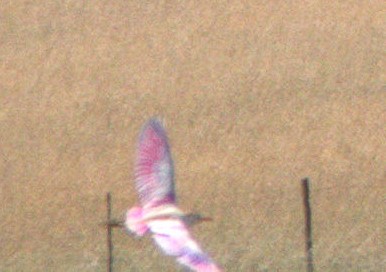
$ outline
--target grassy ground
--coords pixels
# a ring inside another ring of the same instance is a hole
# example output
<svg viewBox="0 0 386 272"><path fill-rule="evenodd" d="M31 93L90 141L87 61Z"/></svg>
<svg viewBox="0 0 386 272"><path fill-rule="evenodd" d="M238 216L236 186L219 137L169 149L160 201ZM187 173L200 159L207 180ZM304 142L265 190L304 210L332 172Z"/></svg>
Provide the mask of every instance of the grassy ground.
<svg viewBox="0 0 386 272"><path fill-rule="evenodd" d="M176 168L177 191L181 207L188 211L197 211L216 218L213 223L197 226L193 232L202 245L226 271L305 271L303 232L303 214L300 179L308 175L312 182L312 206L314 213L314 258L317 271L385 271L385 168L386 140L384 30L383 1L362 2L342 1L334 4L326 1L222 1L214 3L185 1L70 1L2 1L0 8L0 271L105 271L106 261L105 230L98 225L105 219L105 192L112 191L114 217L122 216L125 209L136 202L132 173L136 138L141 125L151 116L160 115L165 121L171 142ZM115 271L176 271L175 261L158 253L149 238L139 242L120 232L114 232Z"/></svg>

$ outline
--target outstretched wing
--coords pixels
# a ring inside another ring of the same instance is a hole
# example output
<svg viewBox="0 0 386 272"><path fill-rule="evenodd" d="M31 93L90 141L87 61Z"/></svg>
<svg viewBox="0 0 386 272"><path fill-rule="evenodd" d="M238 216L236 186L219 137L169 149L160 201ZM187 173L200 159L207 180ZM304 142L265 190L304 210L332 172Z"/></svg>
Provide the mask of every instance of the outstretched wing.
<svg viewBox="0 0 386 272"><path fill-rule="evenodd" d="M174 178L173 162L171 157L170 150L166 133L160 122L156 119L152 117L144 126L140 134L135 167L135 174L136 186L142 206L156 206L168 203L175 203Z"/></svg>
<svg viewBox="0 0 386 272"><path fill-rule="evenodd" d="M184 223L179 218L169 218L165 219L156 219L149 222L148 226L151 230L153 238L158 245L167 255L174 256L178 262L194 271L205 272L220 272L221 270L206 253L204 253L197 243L192 238Z"/></svg>

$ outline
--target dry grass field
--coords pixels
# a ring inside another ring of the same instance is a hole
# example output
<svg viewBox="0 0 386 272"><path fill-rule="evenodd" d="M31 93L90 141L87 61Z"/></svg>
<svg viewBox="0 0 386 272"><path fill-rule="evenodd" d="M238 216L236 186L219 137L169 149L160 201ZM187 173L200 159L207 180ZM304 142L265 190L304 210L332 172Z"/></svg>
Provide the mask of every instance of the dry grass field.
<svg viewBox="0 0 386 272"><path fill-rule="evenodd" d="M192 230L198 241L226 271L305 271L304 242L304 223L300 179L310 176L314 234L314 258L316 271L385 271L386 124L385 1L157 1L33 1L0 2L0 271L106 271L106 230L100 226L106 216L105 193L112 192L114 217L118 217L137 200L133 185L133 166L137 135L143 123L151 116L160 116L165 122L175 159L177 190L180 205L184 210L200 212L215 218L213 222L197 226ZM115 271L182 271L171 258L163 256L153 245L151 239L135 240L120 231L114 231Z"/></svg>

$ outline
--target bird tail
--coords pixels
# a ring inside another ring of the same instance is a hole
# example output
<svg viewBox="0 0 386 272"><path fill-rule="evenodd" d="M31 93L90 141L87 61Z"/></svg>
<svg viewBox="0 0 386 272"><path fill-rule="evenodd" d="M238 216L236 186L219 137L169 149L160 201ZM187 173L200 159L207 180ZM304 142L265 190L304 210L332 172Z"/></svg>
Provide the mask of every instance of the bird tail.
<svg viewBox="0 0 386 272"><path fill-rule="evenodd" d="M128 230L138 236L142 236L146 234L146 233L149 229L147 225L143 219L143 209L137 206L132 208L126 213L126 216L125 225Z"/></svg>

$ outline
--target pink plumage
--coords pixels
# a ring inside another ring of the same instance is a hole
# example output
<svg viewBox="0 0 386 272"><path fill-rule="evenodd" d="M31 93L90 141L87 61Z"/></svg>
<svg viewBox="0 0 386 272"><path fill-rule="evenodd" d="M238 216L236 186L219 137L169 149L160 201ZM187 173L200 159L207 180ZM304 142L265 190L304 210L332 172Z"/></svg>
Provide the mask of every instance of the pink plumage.
<svg viewBox="0 0 386 272"><path fill-rule="evenodd" d="M155 206L164 203L175 203L173 163L171 156L170 150L166 133L162 126L157 119L150 119L144 126L140 135L135 168L135 174L136 186L142 206Z"/></svg>
<svg viewBox="0 0 386 272"><path fill-rule="evenodd" d="M150 232L157 245L163 250L165 254L175 257L179 263L189 268L193 271L206 272L217 272L222 271L212 260L199 246L191 236L186 225L183 220L186 215L176 206L176 200L174 188L174 175L173 163L166 133L160 122L156 119L150 119L144 126L140 135L139 140L135 170L135 181L141 205L133 207L127 212L126 217L125 225L127 229L138 236L142 236Z"/></svg>

